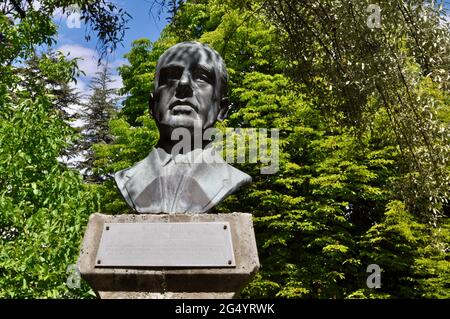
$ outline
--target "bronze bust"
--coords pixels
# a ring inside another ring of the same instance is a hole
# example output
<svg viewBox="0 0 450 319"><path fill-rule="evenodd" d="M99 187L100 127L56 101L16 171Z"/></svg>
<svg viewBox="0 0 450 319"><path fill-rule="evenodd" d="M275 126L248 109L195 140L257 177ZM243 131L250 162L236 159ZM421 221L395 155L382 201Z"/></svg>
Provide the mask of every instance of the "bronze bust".
<svg viewBox="0 0 450 319"><path fill-rule="evenodd" d="M150 100L150 112L155 119L160 135L158 143L147 157L130 168L115 173L115 182L129 206L140 213L206 213L225 198L243 185L251 182L251 177L227 163L209 147L203 137L203 133L214 126L217 120L225 119L228 109L227 101L225 97L228 75L224 62L218 53L208 46L197 42L182 42L171 47L159 58L156 69L154 94ZM171 137L178 128L192 133L189 143L192 147L187 151L174 151L178 142ZM194 143L195 134L202 134L201 143ZM207 156L209 161L201 160Z"/></svg>

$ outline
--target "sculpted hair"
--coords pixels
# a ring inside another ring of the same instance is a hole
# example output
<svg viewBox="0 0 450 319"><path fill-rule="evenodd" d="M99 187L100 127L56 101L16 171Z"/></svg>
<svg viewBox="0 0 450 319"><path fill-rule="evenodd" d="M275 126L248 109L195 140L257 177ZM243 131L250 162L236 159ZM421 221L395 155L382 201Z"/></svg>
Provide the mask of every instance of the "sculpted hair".
<svg viewBox="0 0 450 319"><path fill-rule="evenodd" d="M198 47L204 50L209 53L215 67L214 67L216 74L216 83L219 89L219 94L218 98L220 99L225 96L227 89L228 78L228 74L225 63L222 58L217 51L212 48L206 44L198 42L192 41L187 41L176 44L168 49L159 57L156 68L154 84L155 90L158 86L160 71L162 65L168 60L173 57L176 52L184 47Z"/></svg>

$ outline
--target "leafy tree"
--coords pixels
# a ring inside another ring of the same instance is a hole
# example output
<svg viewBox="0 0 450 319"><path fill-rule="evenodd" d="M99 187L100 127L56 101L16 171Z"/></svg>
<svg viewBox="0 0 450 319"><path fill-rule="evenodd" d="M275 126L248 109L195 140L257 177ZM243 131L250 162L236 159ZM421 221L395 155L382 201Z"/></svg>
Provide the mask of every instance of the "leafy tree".
<svg viewBox="0 0 450 319"><path fill-rule="evenodd" d="M55 42L56 28L52 21L52 15L57 6L66 10L72 4L80 5L84 21L92 24L104 48L112 48L121 38L124 12L118 12L116 5L107 6L108 2L76 1L40 1L40 10L32 7L33 1L11 1L0 4L0 204L0 297L11 298L88 297L93 296L88 286L82 284L81 289L70 291L66 284L67 276L66 270L68 265L75 264L79 253L79 244L89 215L98 209L98 196L89 185L84 185L79 174L69 169L58 160L74 138L74 131L65 120L65 116L62 112L67 97L73 98L67 91L67 85L79 74L75 60L67 61L63 55L44 54L39 58L35 52L37 46L51 45Z"/></svg>
<svg viewBox="0 0 450 319"><path fill-rule="evenodd" d="M52 68L62 61L60 53L50 51L41 57L35 56L26 61L24 67L16 67L14 71L19 77L19 86L26 88L32 98L36 97L43 93L41 88L49 88L49 94L54 96L51 101L56 114L68 123L72 123L78 118L73 112L73 108L77 108L81 106L81 93L68 83L66 78L58 78L52 77L45 69ZM73 145L61 152L61 156L66 159L72 158L77 155ZM74 136L77 132L73 129Z"/></svg>
<svg viewBox="0 0 450 319"><path fill-rule="evenodd" d="M448 260L449 218L443 220L438 227L431 227L421 222L418 218L407 211L404 202L395 201L388 203L386 212L382 222L370 228L362 238L360 244L363 258L383 266L382 277L383 291L395 291L395 294L375 293L369 289L361 289L353 292L351 296L356 298L381 297L420 298L449 298L448 280L450 275L450 269ZM361 282L366 278L360 278Z"/></svg>
<svg viewBox="0 0 450 319"><path fill-rule="evenodd" d="M254 14L265 13L259 20L269 25L274 24L282 40L277 42L283 50L279 51L286 60L284 73L316 90L316 94L332 97L322 107L322 111L332 116L338 112L341 125L348 125L358 128L358 132L369 129L378 109L385 108L390 121L386 123L393 131L396 141L402 152L404 177L397 184L398 191L403 194L403 199L418 212L424 212L430 208L435 216L442 207L441 202L446 200L448 183L448 131L436 115L446 109L445 100L429 94L424 99L422 85L429 78L434 86L448 92L448 57L445 53L449 45L449 24L445 21L446 9L442 2L416 1L388 1L380 3L382 11L382 28L371 28L368 23L371 16L370 1L228 1L224 4L197 0L181 4L172 24L182 39L200 38L203 33L210 31L220 23L219 27L214 33L217 39L223 39L221 48L204 36L202 40L212 43L223 55L228 48L236 47L228 42L241 38L233 34L242 32L254 19L238 19ZM244 61L230 58L244 64L252 58L249 54ZM225 21L234 15L234 20ZM431 214L425 213L430 218L434 218Z"/></svg>
<svg viewBox="0 0 450 319"><path fill-rule="evenodd" d="M112 171L126 167L145 156L157 138L154 122L146 115L156 62L163 49L178 41L193 40L209 43L224 56L230 76L229 99L232 106L231 117L217 127L276 128L280 130L280 154L279 171L271 175L260 174L260 165L248 163L234 165L252 175L253 183L230 197L217 207L218 212L247 211L253 214L262 269L242 294L246 297L324 298L445 298L448 294L448 231L449 219L429 213L429 207L445 212L446 206L436 202L433 198L446 201L446 195L442 188L449 171L446 148L449 96L444 83L422 71L422 62L413 58L417 48L410 43L409 27L404 24L386 27L386 32L394 32L388 38L365 29L367 14L354 18L349 8L365 8L364 3L335 1L305 2L303 9L298 2L268 1L235 1L195 0L180 4L172 21L155 44L143 39L136 42L128 56L131 65L121 69L127 97L118 120L110 122L117 144L99 146L102 169ZM378 262L382 269L382 287L378 290L366 289L367 265ZM420 34L428 30L437 38L446 34L439 25L434 10L428 11L431 20L416 24ZM110 191L107 202L101 205L104 211L124 212L119 193ZM437 166L431 165L431 153L424 154L430 145L442 162ZM421 53L423 58L436 58L437 51L429 47ZM399 19L400 8L389 5L394 14L385 24ZM371 41L380 46L380 51L372 52ZM431 67L445 66L445 57ZM406 99L410 105L403 110L398 107ZM410 150L405 142L409 139L415 140ZM418 120L428 124L418 130ZM416 118L412 106L420 107ZM285 16L272 12L281 8ZM403 53L396 61L397 48ZM389 100L384 99L383 92L389 92ZM416 105L409 98L423 101ZM420 185L426 175L430 181ZM399 140L398 127L403 130ZM430 137L425 144L424 136Z"/></svg>
<svg viewBox="0 0 450 319"><path fill-rule="evenodd" d="M55 41L51 36L55 33L55 27L52 23L51 19L56 10L60 9L63 13L68 15L76 9L80 11L80 20L86 24L87 30L85 38L90 41L92 32L95 32L99 42L99 48L101 51L101 58L106 54L112 52L123 39L126 28L126 24L131 18L129 14L112 1L106 0L95 1L87 0L43 0L39 1L29 0L5 0L0 6L0 13L4 16L9 18L9 23L19 28L19 32L31 33L38 37L33 39L34 43L39 44L45 43L49 45ZM12 52L22 50L21 46L14 47L14 43L9 49L13 60L15 57ZM5 40L17 41L17 39L9 39L5 36Z"/></svg>
<svg viewBox="0 0 450 319"><path fill-rule="evenodd" d="M66 271L67 265L76 263L83 227L87 222L88 217L95 209L95 195L82 185L82 180L76 172L69 170L58 161L58 157L71 139L73 131L54 107L55 99L49 87L43 86L31 93L24 87L10 90L10 94L4 95L0 112L0 216L1 248L0 269L0 296L4 298L29 297L88 297L89 288L85 286L71 294L66 285L67 276ZM46 74L52 79L70 78L74 62L68 62L62 57L50 64L46 56L37 61L41 70L38 74Z"/></svg>
<svg viewBox="0 0 450 319"><path fill-rule="evenodd" d="M449 89L448 75L450 62L447 52L450 46L450 31L444 1L424 1L420 0L402 1L378 1L381 12L381 23L379 28L371 26L370 20L373 16L371 1L343 1L335 0L313 1L284 1L275 0L260 2L265 14L286 36L281 44L284 48L285 57L290 63L288 72L297 80L315 86L320 91L332 90L339 99L326 104L323 112L342 112L341 124L367 129L380 108L384 109L389 119L388 125L395 135L395 139L401 150L404 178L399 178L397 186L407 204L418 213L433 219L442 209L442 202L448 197L449 131L437 116L441 109L447 109L444 100L423 92L422 85L426 82L447 94ZM427 209L434 214L426 213Z"/></svg>

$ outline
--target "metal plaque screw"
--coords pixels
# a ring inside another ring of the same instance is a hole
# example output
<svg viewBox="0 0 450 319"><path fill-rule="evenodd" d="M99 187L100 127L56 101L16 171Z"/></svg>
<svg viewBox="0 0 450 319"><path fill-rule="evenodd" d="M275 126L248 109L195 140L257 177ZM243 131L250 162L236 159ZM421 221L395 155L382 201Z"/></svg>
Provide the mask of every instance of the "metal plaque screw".
<svg viewBox="0 0 450 319"><path fill-rule="evenodd" d="M231 265L232 263L232 261L230 260L228 260L228 265Z"/></svg>
<svg viewBox="0 0 450 319"><path fill-rule="evenodd" d="M106 226L106 230L108 231L109 230L109 226Z"/></svg>
<svg viewBox="0 0 450 319"><path fill-rule="evenodd" d="M226 230L227 229L227 225L224 225L223 229Z"/></svg>
<svg viewBox="0 0 450 319"><path fill-rule="evenodd" d="M97 264L101 264L101 260L97 260Z"/></svg>

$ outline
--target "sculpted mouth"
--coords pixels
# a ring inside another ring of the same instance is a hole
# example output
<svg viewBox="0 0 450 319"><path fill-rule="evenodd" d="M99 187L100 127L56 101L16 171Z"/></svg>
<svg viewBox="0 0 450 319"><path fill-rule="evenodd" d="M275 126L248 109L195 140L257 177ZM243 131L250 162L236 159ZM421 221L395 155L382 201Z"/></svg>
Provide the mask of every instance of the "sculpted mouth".
<svg viewBox="0 0 450 319"><path fill-rule="evenodd" d="M175 115L190 115L197 111L197 108L189 102L178 101L174 103L173 103L170 108L172 114Z"/></svg>

